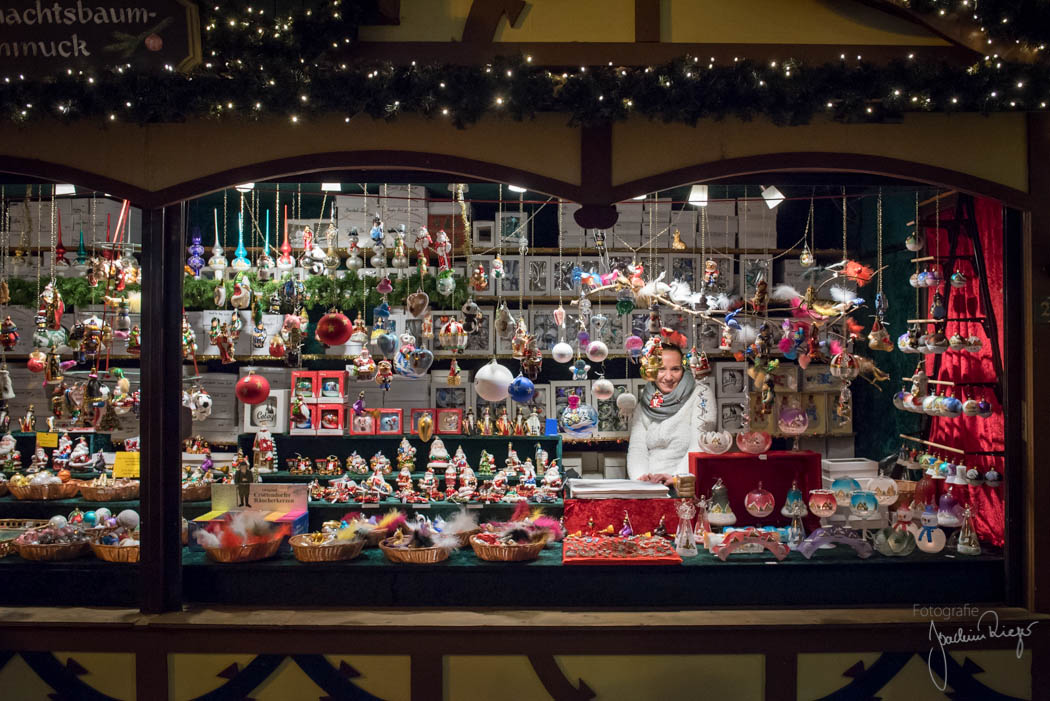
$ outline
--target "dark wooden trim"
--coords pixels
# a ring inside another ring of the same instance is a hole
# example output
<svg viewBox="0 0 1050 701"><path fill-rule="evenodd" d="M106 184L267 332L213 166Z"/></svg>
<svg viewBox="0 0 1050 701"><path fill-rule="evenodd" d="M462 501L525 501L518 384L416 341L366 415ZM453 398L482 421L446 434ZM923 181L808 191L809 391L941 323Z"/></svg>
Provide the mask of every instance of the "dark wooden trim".
<svg viewBox="0 0 1050 701"><path fill-rule="evenodd" d="M147 211L149 236L143 236L143 296L141 374L142 385L141 436L141 478L140 508L142 519L141 577L141 607L144 612L157 613L181 609L182 595L181 528L181 380L182 368L181 335L185 203L175 206Z"/></svg>
<svg viewBox="0 0 1050 701"><path fill-rule="evenodd" d="M502 18L506 13L509 23L513 26L518 20L526 7L526 2L522 0L474 0L466 19L461 39L464 44L478 44L491 43Z"/></svg>
<svg viewBox="0 0 1050 701"><path fill-rule="evenodd" d="M169 665L168 654L162 646L152 645L144 645L135 649L135 660L136 664L135 675L136 699L169 699Z"/></svg>
<svg viewBox="0 0 1050 701"><path fill-rule="evenodd" d="M126 183L87 171L60 164L34 159L29 159L11 156L0 155L0 171L14 175L24 176L30 178L41 178L58 183L68 183L100 192L104 192L121 199L128 199L138 206L147 206L151 201L152 194L148 191Z"/></svg>
<svg viewBox="0 0 1050 701"><path fill-rule="evenodd" d="M429 653L412 654L410 664L410 698L414 700L418 699L422 701L441 701L444 697L444 661L442 655L443 649L439 646Z"/></svg>
<svg viewBox="0 0 1050 701"><path fill-rule="evenodd" d="M415 60L457 65L483 65L501 56L531 56L533 65L560 67L607 65L611 61L620 66L647 66L665 63L688 55L714 59L721 64L733 63L734 58L750 59L761 63L791 59L813 64L841 61L842 54L854 60L859 54L866 63L881 65L913 55L917 59L947 62L956 65L973 64L973 54L970 50L953 46L905 45L777 44L715 43L674 43L654 41L637 43L631 42L362 42L352 45L339 57L344 61L387 61L403 65Z"/></svg>
<svg viewBox="0 0 1050 701"><path fill-rule="evenodd" d="M1040 318L1040 301L1050 298L1050 248L1047 244L1050 230L1050 115L1030 113L1028 117L1028 157L1029 187L1032 205L1028 214L1024 235L1025 241L1024 258L1026 339L1024 344L1028 363L1027 402L1024 410L1026 454L1024 491L1018 496L1027 519L1024 533L1027 561L1030 565L1027 584L1028 607L1036 611L1050 612L1050 541L1045 537L1050 530L1050 511L1046 508L1050 495L1050 476L1045 468L1045 457L1050 451L1050 434L1046 430L1046 407L1040 406L1045 389L1050 386L1050 364L1036 361L1036 350L1050 348L1050 325Z"/></svg>
<svg viewBox="0 0 1050 701"><path fill-rule="evenodd" d="M732 178L746 175L805 172L858 173L884 176L961 190L969 194L997 199L1010 206L1026 209L1032 205L1034 198L1028 193L981 178L943 168L892 158L862 154L831 152L787 152L728 159L693 165L613 186L612 201L623 201L632 197L686 184Z"/></svg>
<svg viewBox="0 0 1050 701"><path fill-rule="evenodd" d="M635 41L640 43L651 42L660 42L660 22L661 0L635 0L635 11L634 15L635 25Z"/></svg>
<svg viewBox="0 0 1050 701"><path fill-rule="evenodd" d="M1020 606L1025 604L1025 585L1028 571L1041 565L1025 561L1025 467L1027 462L1024 432L1026 419L1024 409L1026 401L1031 402L1033 398L1025 395L1026 373L1024 314L1024 242L1022 213L1015 209L1003 207L1003 316L1002 320L1003 346L1001 389L1004 416L1013 418L1004 422L1004 476L1006 492L1005 507L1005 532L1007 536L1004 548L1005 566L1006 601L1010 604ZM986 293L981 305L990 303Z"/></svg>
<svg viewBox="0 0 1050 701"><path fill-rule="evenodd" d="M400 0L375 0L374 5L365 17L362 25L400 25Z"/></svg>
<svg viewBox="0 0 1050 701"><path fill-rule="evenodd" d="M764 662L765 668L764 681L765 701L796 701L797 697L798 671L798 663L797 654L791 650L779 653L769 653L765 655Z"/></svg>

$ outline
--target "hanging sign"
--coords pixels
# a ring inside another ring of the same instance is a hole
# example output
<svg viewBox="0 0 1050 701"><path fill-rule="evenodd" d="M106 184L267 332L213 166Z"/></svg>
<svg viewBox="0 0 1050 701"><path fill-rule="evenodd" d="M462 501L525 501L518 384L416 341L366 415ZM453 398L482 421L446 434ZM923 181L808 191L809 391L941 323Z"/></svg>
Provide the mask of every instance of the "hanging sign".
<svg viewBox="0 0 1050 701"><path fill-rule="evenodd" d="M198 6L187 0L133 0L129 2L100 0L0 0L0 77L38 76L130 65L133 70L188 70L201 61L201 41Z"/></svg>
<svg viewBox="0 0 1050 701"><path fill-rule="evenodd" d="M130 452L120 451L115 453L115 460L113 468L113 478L140 478L140 453L136 452Z"/></svg>

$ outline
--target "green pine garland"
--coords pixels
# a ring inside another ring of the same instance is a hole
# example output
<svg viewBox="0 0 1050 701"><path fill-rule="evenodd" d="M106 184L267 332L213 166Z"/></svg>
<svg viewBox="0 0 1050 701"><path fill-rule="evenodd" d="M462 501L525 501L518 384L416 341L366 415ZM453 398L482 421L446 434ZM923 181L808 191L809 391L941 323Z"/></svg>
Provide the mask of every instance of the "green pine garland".
<svg viewBox="0 0 1050 701"><path fill-rule="evenodd" d="M897 0L901 5L920 13L942 15L950 17L956 14L966 14L979 23L991 38L1011 44L1020 43L1036 48L1050 43L1050 4L1044 0L972 0L964 5L958 0Z"/></svg>
<svg viewBox="0 0 1050 701"><path fill-rule="evenodd" d="M103 287L91 287L84 277L60 277L56 279L56 284L65 305L71 307L81 307L94 304L101 304L104 291ZM32 279L9 278L8 285L11 299L8 306L22 307L36 309L38 305L38 282ZM140 291L141 287L137 284L127 284L127 291ZM43 279L40 284L41 289L48 281Z"/></svg>

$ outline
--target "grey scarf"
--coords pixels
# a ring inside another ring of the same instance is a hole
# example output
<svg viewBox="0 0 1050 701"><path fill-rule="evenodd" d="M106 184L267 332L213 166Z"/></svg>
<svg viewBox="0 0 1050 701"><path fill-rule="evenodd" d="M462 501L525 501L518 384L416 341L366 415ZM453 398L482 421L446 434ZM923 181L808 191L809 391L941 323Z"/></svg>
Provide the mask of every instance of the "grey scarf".
<svg viewBox="0 0 1050 701"><path fill-rule="evenodd" d="M640 400L640 407L647 417L654 422L660 422L678 413L692 394L696 385L695 381L691 373L687 371L679 383L672 392L662 397L662 405L655 407L650 405L654 396L658 391L654 382L650 382L642 387Z"/></svg>

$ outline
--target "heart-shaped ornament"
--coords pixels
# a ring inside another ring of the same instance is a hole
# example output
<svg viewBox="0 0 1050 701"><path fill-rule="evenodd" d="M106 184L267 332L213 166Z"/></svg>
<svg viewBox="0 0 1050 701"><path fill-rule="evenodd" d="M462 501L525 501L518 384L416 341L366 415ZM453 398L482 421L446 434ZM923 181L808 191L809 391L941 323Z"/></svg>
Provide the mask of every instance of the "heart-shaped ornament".
<svg viewBox="0 0 1050 701"><path fill-rule="evenodd" d="M387 357L392 357L396 350L398 345L398 339L393 333L387 332L383 332L376 340L376 344L382 354Z"/></svg>
<svg viewBox="0 0 1050 701"><path fill-rule="evenodd" d="M426 373L430 368L434 361L434 357L431 351L426 349L415 349L411 355L410 360L410 364L413 370L420 375Z"/></svg>
<svg viewBox="0 0 1050 701"><path fill-rule="evenodd" d="M426 310L429 304L429 297L424 291L418 291L408 295L406 302L406 307L410 315L416 318L420 318Z"/></svg>

